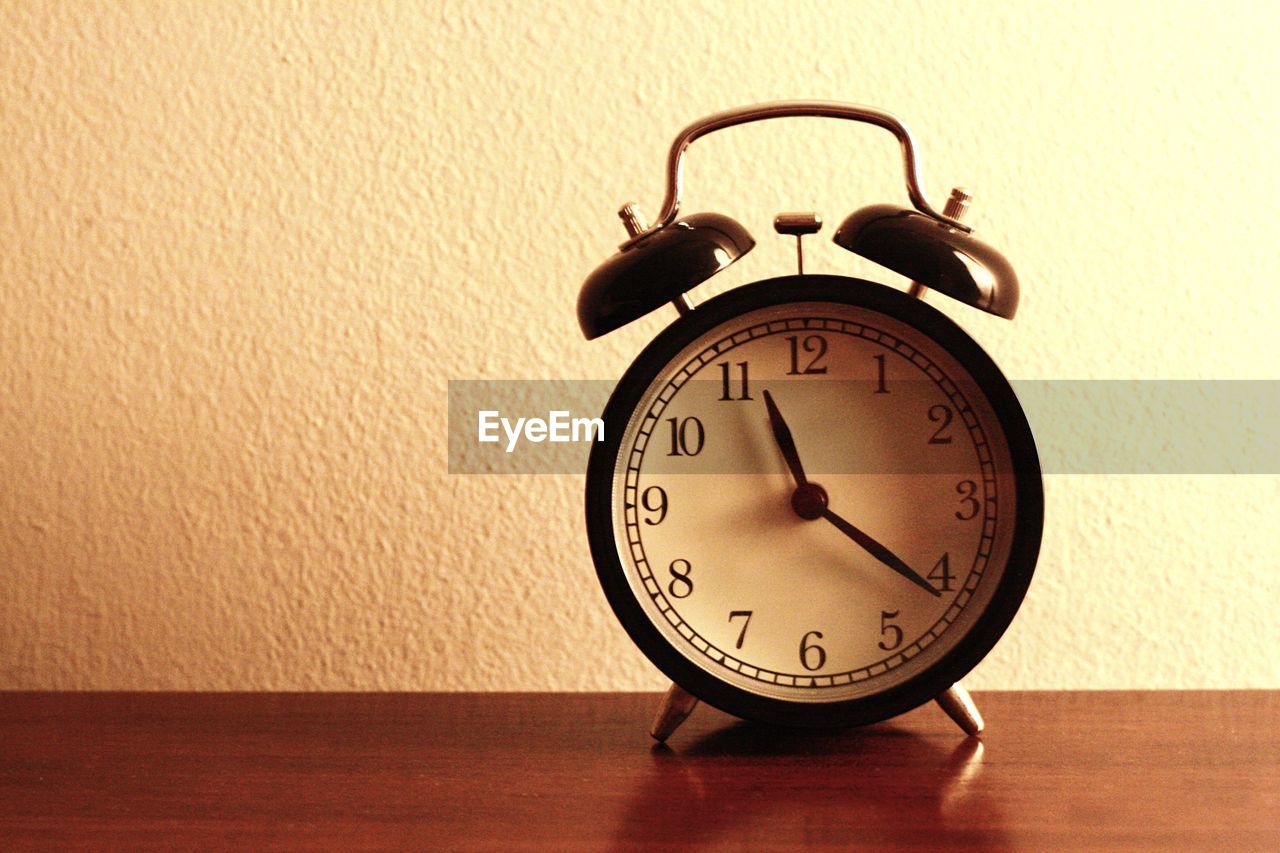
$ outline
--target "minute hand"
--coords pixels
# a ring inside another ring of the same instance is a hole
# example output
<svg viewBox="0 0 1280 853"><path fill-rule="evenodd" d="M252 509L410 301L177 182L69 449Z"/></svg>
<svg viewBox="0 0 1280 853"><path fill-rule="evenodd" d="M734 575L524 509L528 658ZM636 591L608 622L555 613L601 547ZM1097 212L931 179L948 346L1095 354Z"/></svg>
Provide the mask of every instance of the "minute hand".
<svg viewBox="0 0 1280 853"><path fill-rule="evenodd" d="M822 516L877 559L893 570L927 591L935 597L940 597L941 593L934 588L927 580L908 566L887 548L870 536L829 509L823 507Z"/></svg>

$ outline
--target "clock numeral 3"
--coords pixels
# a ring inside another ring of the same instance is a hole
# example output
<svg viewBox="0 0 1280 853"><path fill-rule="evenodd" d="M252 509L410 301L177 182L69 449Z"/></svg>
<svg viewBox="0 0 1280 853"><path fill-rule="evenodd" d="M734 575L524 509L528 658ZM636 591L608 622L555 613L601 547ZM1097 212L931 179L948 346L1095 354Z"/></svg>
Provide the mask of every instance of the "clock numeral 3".
<svg viewBox="0 0 1280 853"><path fill-rule="evenodd" d="M736 362L739 372L739 396L732 396L731 390L730 364L726 362L718 363L722 373L722 393L718 400L723 401L746 401L754 399L749 395L748 361Z"/></svg>
<svg viewBox="0 0 1280 853"><path fill-rule="evenodd" d="M960 520L966 521L976 518L980 512L981 503L976 496L977 489L976 482L972 480L963 480L956 485L955 490L961 497L962 509L955 512L955 517Z"/></svg>
<svg viewBox="0 0 1280 853"><path fill-rule="evenodd" d="M668 586L668 593L672 598L681 599L689 597L695 588L690 577L692 567L689 561L684 559L676 559L669 565L669 572L672 578Z"/></svg>
<svg viewBox="0 0 1280 853"><path fill-rule="evenodd" d="M940 423L939 427L928 441L929 444L952 444L952 436L942 434L947 431L953 419L953 411L947 406L939 404L931 407L928 412L929 421L936 423Z"/></svg>
<svg viewBox="0 0 1280 853"><path fill-rule="evenodd" d="M736 618L744 618L743 624L735 645L736 650L742 648L753 611L733 611L729 613L728 621L731 622Z"/></svg>
<svg viewBox="0 0 1280 853"><path fill-rule="evenodd" d="M889 620L899 617L899 611L882 611L881 618L881 636L892 635L893 639L887 643L882 639L878 644L879 648L886 651L892 651L901 645L904 637L902 629Z"/></svg>
<svg viewBox="0 0 1280 853"><path fill-rule="evenodd" d="M645 518L645 524L655 526L662 523L668 511L668 498L665 490L658 486L650 486L644 490L641 496L641 505L646 511L657 514L656 518ZM656 494L656 499L650 500Z"/></svg>
<svg viewBox="0 0 1280 853"><path fill-rule="evenodd" d="M810 644L810 638L823 639L823 634L818 631L810 631L803 636L800 646L800 661L805 670L814 671L821 669L826 661L826 653L824 648L814 643Z"/></svg>
<svg viewBox="0 0 1280 853"><path fill-rule="evenodd" d="M671 449L667 456L697 456L703 448L705 437L705 430L700 420L696 417L691 417L679 419L673 417L665 419L671 426Z"/></svg>
<svg viewBox="0 0 1280 853"><path fill-rule="evenodd" d="M820 335L810 335L805 337L802 344L797 336L790 336L786 338L790 347L790 368L787 375L822 374L827 374L827 366L819 366L819 362L825 357L828 349L827 339ZM799 366L800 349L813 356L802 371Z"/></svg>
<svg viewBox="0 0 1280 853"><path fill-rule="evenodd" d="M940 581L941 585L937 588L942 592L948 592L952 590L952 582L954 578L949 566L949 554L945 552L942 556L929 573L928 572L927 578L932 581Z"/></svg>

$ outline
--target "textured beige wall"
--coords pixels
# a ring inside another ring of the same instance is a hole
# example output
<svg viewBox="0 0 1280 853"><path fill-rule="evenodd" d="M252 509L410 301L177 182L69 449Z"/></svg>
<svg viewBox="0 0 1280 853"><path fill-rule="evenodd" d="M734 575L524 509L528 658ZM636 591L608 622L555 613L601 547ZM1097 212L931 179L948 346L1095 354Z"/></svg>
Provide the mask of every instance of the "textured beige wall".
<svg viewBox="0 0 1280 853"><path fill-rule="evenodd" d="M991 4L428 3L273 5L192 2L3 4L0 57L0 688L634 689L662 685L610 615L591 572L580 516L580 477L448 476L444 452L448 378L614 378L669 317L656 315L591 345L580 340L573 312L578 283L622 236L612 208L630 198L657 207L664 149L680 126L710 111L773 98L818 97L881 105L905 117L922 144L926 185L935 196L962 182L978 194L973 222L1017 263L1025 306L1014 324L947 306L1015 378L1278 378L1280 313L1277 16L1267 5ZM1047 530L1039 573L1020 619L970 682L979 687L1279 686L1277 477L1056 477L1047 479ZM790 269L790 246L768 234L774 212L812 207L833 220L865 202L904 199L893 140L881 131L810 120L756 125L701 141L691 153L688 206L740 217L763 245L714 284L716 290ZM885 277L820 241L811 268Z"/></svg>

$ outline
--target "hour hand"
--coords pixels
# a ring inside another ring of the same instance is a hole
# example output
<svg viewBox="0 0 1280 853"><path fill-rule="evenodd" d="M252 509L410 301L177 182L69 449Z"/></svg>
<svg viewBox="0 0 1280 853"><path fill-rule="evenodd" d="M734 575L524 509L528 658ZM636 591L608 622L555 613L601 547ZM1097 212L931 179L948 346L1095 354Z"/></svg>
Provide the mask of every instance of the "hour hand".
<svg viewBox="0 0 1280 853"><path fill-rule="evenodd" d="M935 597L940 597L941 593L937 590L923 577L908 566L891 551L876 540L829 509L824 507L821 515L878 560L901 575L927 591Z"/></svg>
<svg viewBox="0 0 1280 853"><path fill-rule="evenodd" d="M792 435L781 413L768 390L764 390L763 394L773 435L786 463L798 485L805 485L807 481Z"/></svg>

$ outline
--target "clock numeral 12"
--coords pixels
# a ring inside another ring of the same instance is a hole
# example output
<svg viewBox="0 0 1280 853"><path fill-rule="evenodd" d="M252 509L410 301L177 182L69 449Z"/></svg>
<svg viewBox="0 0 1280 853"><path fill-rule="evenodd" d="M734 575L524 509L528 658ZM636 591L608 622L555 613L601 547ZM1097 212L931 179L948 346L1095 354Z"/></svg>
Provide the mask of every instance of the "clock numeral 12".
<svg viewBox="0 0 1280 853"><path fill-rule="evenodd" d="M787 375L824 374L828 372L827 366L817 366L826 355L828 348L827 340L822 335L810 335L805 337L802 344L797 336L790 336L786 337L790 347L790 368ZM813 356L802 371L799 366L800 349Z"/></svg>
<svg viewBox="0 0 1280 853"><path fill-rule="evenodd" d="M722 393L718 400L723 401L746 401L754 399L749 395L748 376L748 361L736 362L739 369L739 386L740 390L738 396L732 396L731 391L730 364L726 362L718 363L722 373Z"/></svg>
<svg viewBox="0 0 1280 853"><path fill-rule="evenodd" d="M680 419L674 417L665 419L671 426L671 449L667 456L697 456L703 448L705 437L705 430L700 420L696 417L691 417Z"/></svg>

